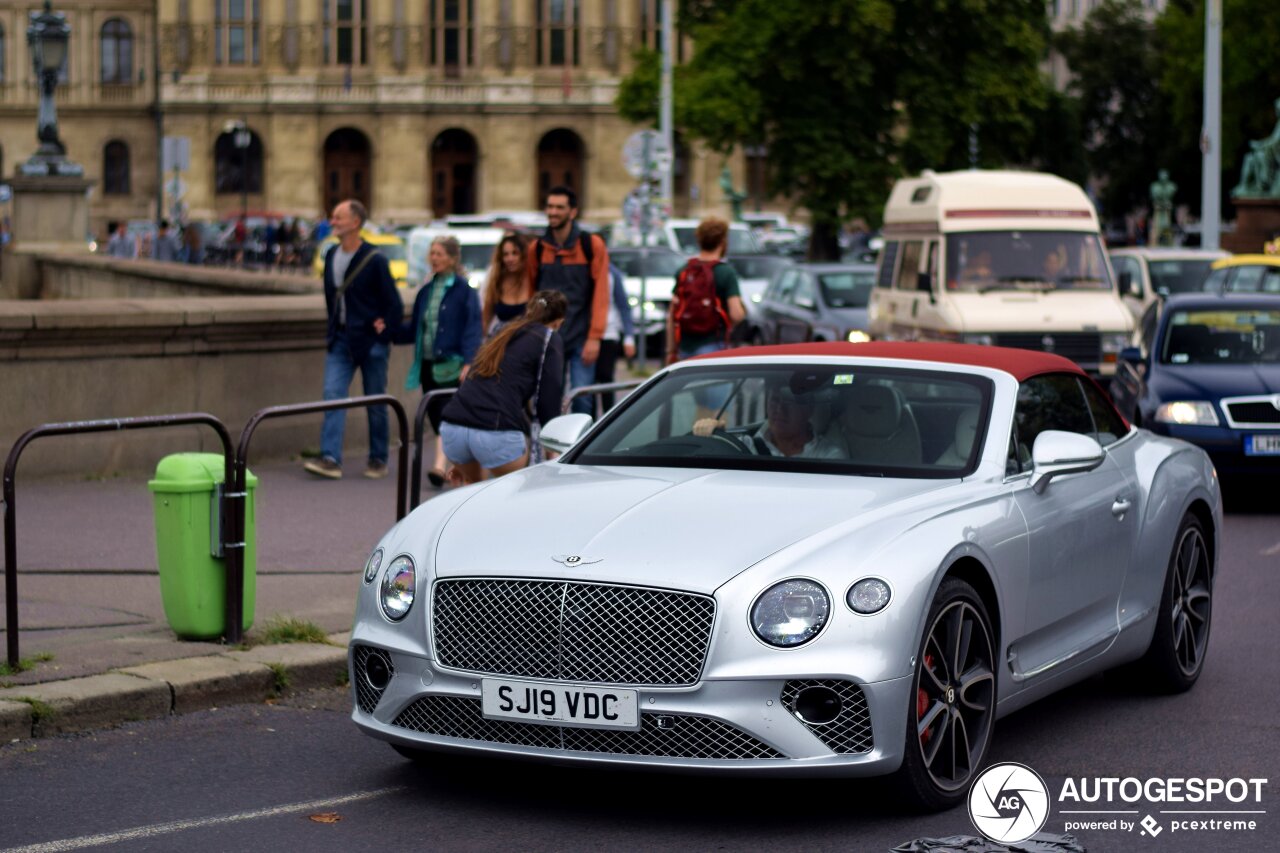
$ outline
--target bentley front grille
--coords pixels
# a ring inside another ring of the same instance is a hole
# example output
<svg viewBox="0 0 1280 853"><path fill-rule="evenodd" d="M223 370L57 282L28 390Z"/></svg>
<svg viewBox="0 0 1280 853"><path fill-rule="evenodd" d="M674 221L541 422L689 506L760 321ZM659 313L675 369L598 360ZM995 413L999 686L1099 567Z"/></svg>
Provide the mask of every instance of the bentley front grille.
<svg viewBox="0 0 1280 853"><path fill-rule="evenodd" d="M651 686L691 685L697 683L707 654L716 606L713 597L636 587L576 582L497 579L439 580L434 590L431 624L437 661L441 667L487 674L588 683Z"/></svg>
<svg viewBox="0 0 1280 853"><path fill-rule="evenodd" d="M481 742L600 754L719 760L778 759L785 757L769 746L731 725L715 719L692 715L642 713L640 730L620 730L580 728L486 719L482 714L482 700L464 697L432 696L416 700L396 718L392 725L421 733Z"/></svg>
<svg viewBox="0 0 1280 853"><path fill-rule="evenodd" d="M863 691L855 682L831 679L787 681L780 697L784 706L821 741L837 754L854 754L870 752L873 748L873 742L870 715ZM808 721L798 710L798 700L802 693L811 689L829 691L836 698L835 702L839 710L828 720L820 723Z"/></svg>

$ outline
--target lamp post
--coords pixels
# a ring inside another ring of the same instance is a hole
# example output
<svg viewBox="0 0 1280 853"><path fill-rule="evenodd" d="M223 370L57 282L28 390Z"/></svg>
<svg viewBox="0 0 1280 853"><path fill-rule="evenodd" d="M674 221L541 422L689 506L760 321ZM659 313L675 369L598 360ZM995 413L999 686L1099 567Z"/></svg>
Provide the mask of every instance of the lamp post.
<svg viewBox="0 0 1280 853"><path fill-rule="evenodd" d="M31 13L27 39L40 92L37 117L37 137L40 144L34 155L18 168L19 173L28 176L58 175L79 177L83 175L83 167L66 159L66 149L59 140L54 96L60 72L66 61L70 30L63 13L53 13L50 0L45 0L43 12Z"/></svg>
<svg viewBox="0 0 1280 853"><path fill-rule="evenodd" d="M241 218L247 217L248 176L248 152L252 139L252 134L244 120L238 120L227 123L224 127L224 132L232 134L232 141L234 146L239 152L241 187Z"/></svg>

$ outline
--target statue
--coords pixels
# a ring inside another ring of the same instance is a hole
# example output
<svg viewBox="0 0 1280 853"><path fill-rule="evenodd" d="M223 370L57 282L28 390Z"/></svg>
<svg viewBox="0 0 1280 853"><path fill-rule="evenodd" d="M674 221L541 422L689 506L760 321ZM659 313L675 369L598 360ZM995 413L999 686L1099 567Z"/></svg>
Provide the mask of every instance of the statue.
<svg viewBox="0 0 1280 853"><path fill-rule="evenodd" d="M1172 217L1173 198L1178 186L1170 180L1167 169L1159 169L1157 180L1150 185L1150 193L1153 209L1153 215L1150 241L1152 245L1173 245Z"/></svg>
<svg viewBox="0 0 1280 853"><path fill-rule="evenodd" d="M733 189L732 176L729 168L726 164L722 169L719 181L721 188L725 195L725 199L730 205L732 212L732 221L742 221L742 206L748 194Z"/></svg>
<svg viewBox="0 0 1280 853"><path fill-rule="evenodd" d="M1249 197L1272 198L1280 197L1280 120L1266 139L1250 141L1250 152L1245 156L1242 166L1240 182L1231 191L1232 197ZM1280 119L1280 98L1275 101L1276 117Z"/></svg>

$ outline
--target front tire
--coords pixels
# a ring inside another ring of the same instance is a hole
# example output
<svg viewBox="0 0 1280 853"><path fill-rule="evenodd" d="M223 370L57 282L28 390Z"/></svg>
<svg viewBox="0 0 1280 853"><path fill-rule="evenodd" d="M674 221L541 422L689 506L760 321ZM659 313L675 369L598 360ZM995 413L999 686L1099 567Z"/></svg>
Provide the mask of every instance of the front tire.
<svg viewBox="0 0 1280 853"><path fill-rule="evenodd" d="M1202 671L1209 637L1212 607L1212 571L1211 558L1202 523L1189 512L1183 519L1176 534L1162 593L1157 620L1151 644L1139 666L1155 688L1163 692L1174 693L1184 692L1194 685Z"/></svg>
<svg viewBox="0 0 1280 853"><path fill-rule="evenodd" d="M897 772L897 781L906 796L925 810L948 809L965 799L974 776L980 771L991 740L995 716L996 698L994 633L984 603L969 584L957 578L944 578L931 606L915 662L903 764Z"/></svg>

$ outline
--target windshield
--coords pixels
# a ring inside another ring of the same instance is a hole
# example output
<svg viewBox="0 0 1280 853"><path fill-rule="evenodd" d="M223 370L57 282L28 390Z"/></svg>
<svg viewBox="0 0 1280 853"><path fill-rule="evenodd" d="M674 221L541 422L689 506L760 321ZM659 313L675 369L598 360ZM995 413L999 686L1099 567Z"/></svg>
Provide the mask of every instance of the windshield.
<svg viewBox="0 0 1280 853"><path fill-rule="evenodd" d="M1280 293L1280 267L1265 265L1242 265L1235 268L1230 278L1229 290L1233 293Z"/></svg>
<svg viewBox="0 0 1280 853"><path fill-rule="evenodd" d="M750 254L759 252L759 248L752 234L748 229L730 227L727 252L731 254ZM699 250L695 236L696 226L675 226L670 229L674 235L680 251L687 254L697 254Z"/></svg>
<svg viewBox="0 0 1280 853"><path fill-rule="evenodd" d="M1165 337L1161 362L1171 364L1248 364L1280 362L1280 310L1246 306L1223 309L1188 310L1177 311L1170 316Z"/></svg>
<svg viewBox="0 0 1280 853"><path fill-rule="evenodd" d="M825 304L833 308L864 308L868 305L875 278L874 268L866 271L822 273L817 276L823 295Z"/></svg>
<svg viewBox="0 0 1280 853"><path fill-rule="evenodd" d="M612 252L609 258L616 264L626 277L639 277L643 274L649 277L674 277L686 260L676 253L656 250L646 252L643 258L641 252Z"/></svg>
<svg viewBox="0 0 1280 853"><path fill-rule="evenodd" d="M790 261L785 258L775 256L764 255L760 256L748 256L729 257L725 260L735 271L741 279L770 279L780 269L791 265Z"/></svg>
<svg viewBox="0 0 1280 853"><path fill-rule="evenodd" d="M1163 296L1178 293L1199 292L1210 271L1213 259L1203 260L1172 260L1150 261L1148 263L1153 290Z"/></svg>
<svg viewBox="0 0 1280 853"><path fill-rule="evenodd" d="M1085 232L1057 231L993 231L952 233L947 235L946 275L948 290L983 292L995 290L1108 290L1112 287L1100 242L1096 234Z"/></svg>
<svg viewBox="0 0 1280 853"><path fill-rule="evenodd" d="M916 478L955 477L975 467L991 396L991 382L984 377L935 371L792 364L707 365L675 370L630 397L612 413L601 429L564 459L574 464L744 469Z"/></svg>

